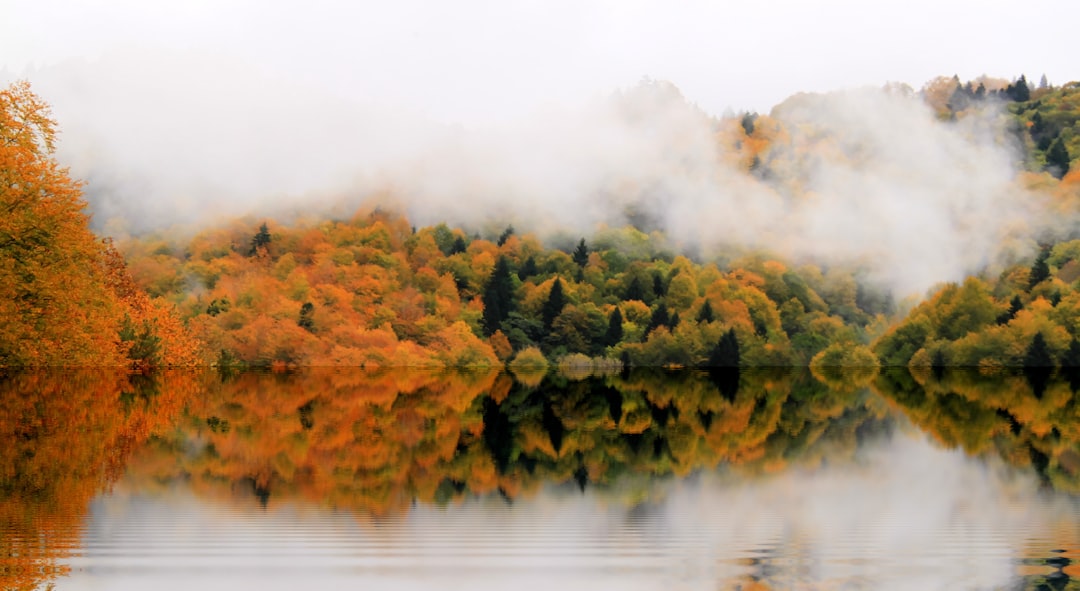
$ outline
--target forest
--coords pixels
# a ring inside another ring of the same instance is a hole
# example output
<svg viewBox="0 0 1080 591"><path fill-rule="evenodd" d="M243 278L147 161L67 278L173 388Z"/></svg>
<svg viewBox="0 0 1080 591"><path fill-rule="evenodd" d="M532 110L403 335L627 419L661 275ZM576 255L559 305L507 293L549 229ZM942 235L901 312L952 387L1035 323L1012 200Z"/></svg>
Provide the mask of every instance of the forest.
<svg viewBox="0 0 1080 591"><path fill-rule="evenodd" d="M1042 206L1067 223L1052 231L1024 238L1012 258L988 261L962 281L940 283L924 295L899 294L876 273L873 261L816 260L735 243L707 250L684 242L641 213L622 226L599 225L585 235L544 235L502 226L458 227L444 223L415 227L405 212L380 205L362 205L348 215L248 216L198 228L166 228L109 238L91 232L82 182L72 178L54 155L59 129L46 102L22 82L0 91L0 364L0 368L63 366L153 368L211 366L222 368L393 367L627 368L812 367L822 377L832 368L910 367L935 372L954 365L996 371L1012 367L1046 368L1080 366L1080 233L1073 228L1080 197L1080 175L1072 155L1080 153L1080 84L1031 84L1022 76L1016 80L938 78L908 98L924 102L940 126L959 126L993 111L1004 142L1015 148L1017 200L1036 193ZM818 196L790 171L811 167L815 159L847 159L843 138L790 115L817 98L799 95L769 114L743 113L708 120L713 139L746 178L783 189L788 198L810 202Z"/></svg>

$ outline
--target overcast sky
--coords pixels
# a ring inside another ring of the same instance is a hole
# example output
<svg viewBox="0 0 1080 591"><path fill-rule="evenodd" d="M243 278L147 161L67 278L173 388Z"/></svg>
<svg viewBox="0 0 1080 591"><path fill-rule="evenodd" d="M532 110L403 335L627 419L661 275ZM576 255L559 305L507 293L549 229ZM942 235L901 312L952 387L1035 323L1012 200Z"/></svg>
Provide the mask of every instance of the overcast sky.
<svg viewBox="0 0 1080 591"><path fill-rule="evenodd" d="M476 123L513 118L555 105L575 104L649 77L673 81L689 99L715 115L729 108L765 111L794 92L828 90L898 81L917 87L936 75L1015 77L1023 72L1036 81L1044 72L1053 84L1079 79L1068 43L1080 18L1080 3L1067 0L1037 0L1024 4L995 0L761 0L756 2L625 0L540 0L376 1L188 0L181 2L130 0L0 0L0 71L33 79L32 69L74 58L95 59L113 52L132 54L163 52L232 61L272 77L318 85L324 92L409 108L446 122Z"/></svg>

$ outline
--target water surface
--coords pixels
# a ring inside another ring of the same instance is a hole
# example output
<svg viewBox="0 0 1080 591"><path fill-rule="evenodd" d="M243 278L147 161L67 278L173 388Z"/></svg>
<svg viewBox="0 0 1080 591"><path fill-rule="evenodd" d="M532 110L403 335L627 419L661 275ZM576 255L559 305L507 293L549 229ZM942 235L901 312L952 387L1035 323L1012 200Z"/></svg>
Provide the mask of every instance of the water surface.
<svg viewBox="0 0 1080 591"><path fill-rule="evenodd" d="M134 378L104 373L20 374L4 378L0 419L0 556L4 588L111 589L291 589L302 587L597 589L1077 589L1080 528L1078 420L1074 389L1065 375L1046 378L965 374L914 376L905 371L871 375L744 371L737 374L639 372L604 376L571 375L521 376L497 373L308 371L295 374L168 374Z"/></svg>

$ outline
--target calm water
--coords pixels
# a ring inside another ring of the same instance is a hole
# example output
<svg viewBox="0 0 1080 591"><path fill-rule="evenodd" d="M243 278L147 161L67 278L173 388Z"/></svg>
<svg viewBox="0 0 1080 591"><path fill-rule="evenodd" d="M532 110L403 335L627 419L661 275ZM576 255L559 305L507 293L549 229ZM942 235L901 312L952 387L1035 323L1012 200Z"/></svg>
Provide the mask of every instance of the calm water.
<svg viewBox="0 0 1080 591"><path fill-rule="evenodd" d="M295 374L168 374L137 378L100 372L26 373L0 378L0 585L4 588L108 589L365 588L394 589L1080 589L1080 413L1071 376L985 376L961 372L937 375L744 371L738 374L639 372L604 376L434 372L307 371Z"/></svg>

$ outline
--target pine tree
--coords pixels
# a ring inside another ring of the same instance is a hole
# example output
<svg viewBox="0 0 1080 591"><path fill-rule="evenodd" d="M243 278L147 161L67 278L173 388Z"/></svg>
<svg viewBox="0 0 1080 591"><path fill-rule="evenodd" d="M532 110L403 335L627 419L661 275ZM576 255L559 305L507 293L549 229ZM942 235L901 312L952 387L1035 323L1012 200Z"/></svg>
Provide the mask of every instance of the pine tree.
<svg viewBox="0 0 1080 591"><path fill-rule="evenodd" d="M561 313L567 302L563 290L561 280L557 276L550 290L549 295L542 308L541 312L544 330L549 332L555 319Z"/></svg>
<svg viewBox="0 0 1080 591"><path fill-rule="evenodd" d="M305 302L301 307L298 320L298 325L309 332L314 332L314 324L312 316L314 309L314 305L310 302Z"/></svg>
<svg viewBox="0 0 1080 591"><path fill-rule="evenodd" d="M1059 180L1067 174L1070 168L1070 156L1066 147L1060 135L1050 146L1046 153L1046 165L1045 170Z"/></svg>
<svg viewBox="0 0 1080 591"><path fill-rule="evenodd" d="M534 257L530 256L524 263L518 273L519 279L523 281L527 278L538 274L538 268Z"/></svg>
<svg viewBox="0 0 1080 591"><path fill-rule="evenodd" d="M1050 255L1050 246L1044 246L1033 265L1030 271L1029 280L1029 290L1050 277L1050 270L1047 261Z"/></svg>
<svg viewBox="0 0 1080 591"><path fill-rule="evenodd" d="M1080 368L1080 340L1073 338L1067 350L1062 359L1062 366L1072 368Z"/></svg>
<svg viewBox="0 0 1080 591"><path fill-rule="evenodd" d="M666 294L666 290L663 279L659 273L655 273L652 275L653 281L653 290L656 297L662 297Z"/></svg>
<svg viewBox="0 0 1080 591"><path fill-rule="evenodd" d="M666 326L670 323L670 319L667 307L665 303L661 302L653 313L646 329L645 334L647 335L660 326Z"/></svg>
<svg viewBox="0 0 1080 591"><path fill-rule="evenodd" d="M454 254L465 253L467 249L467 245L463 237L459 235L457 236L452 244L449 254L452 255Z"/></svg>
<svg viewBox="0 0 1080 591"><path fill-rule="evenodd" d="M1036 334L1031 344L1026 351L1024 359L1024 368L1046 368L1055 366L1052 354L1041 332Z"/></svg>
<svg viewBox="0 0 1080 591"><path fill-rule="evenodd" d="M497 245L501 247L505 244L508 239L516 232L512 225L509 225L497 239Z"/></svg>
<svg viewBox="0 0 1080 591"><path fill-rule="evenodd" d="M628 301L632 300L643 301L645 300L644 290L637 276L634 276L628 286L624 299Z"/></svg>
<svg viewBox="0 0 1080 591"><path fill-rule="evenodd" d="M729 329L719 341L710 353L707 365L711 367L738 367L740 364L740 356L738 340L733 329Z"/></svg>
<svg viewBox="0 0 1080 591"><path fill-rule="evenodd" d="M483 325L485 336L490 336L500 328L501 322L507 318L513 307L513 285L507 260L505 256L500 256L482 294L482 301L484 305L483 316Z"/></svg>
<svg viewBox="0 0 1080 591"><path fill-rule="evenodd" d="M573 254L573 261L581 267L584 267L588 264L589 254L585 239L582 238Z"/></svg>
<svg viewBox="0 0 1080 591"><path fill-rule="evenodd" d="M680 323L680 319L678 311L674 311L671 315L667 324L667 325L670 330L674 330Z"/></svg>
<svg viewBox="0 0 1080 591"><path fill-rule="evenodd" d="M740 123L746 135L751 136L754 132L757 115L756 113L746 112L741 119Z"/></svg>
<svg viewBox="0 0 1080 591"><path fill-rule="evenodd" d="M605 346L614 346L622 340L623 334L623 318L620 310L617 306L610 315L607 330L605 334Z"/></svg>
<svg viewBox="0 0 1080 591"><path fill-rule="evenodd" d="M714 322L714 313L712 307L707 299L702 306L698 314L697 319L698 322L705 323Z"/></svg>
<svg viewBox="0 0 1080 591"><path fill-rule="evenodd" d="M260 227L258 231L253 238L251 243L251 247L249 251L249 256L255 256L261 248L265 248L271 243L271 236L268 230L267 224L264 222Z"/></svg>
<svg viewBox="0 0 1080 591"><path fill-rule="evenodd" d="M1018 295L1015 295L1011 300L1009 309L1005 312L998 316L996 320L998 325L1002 325L1006 324L1013 319L1016 315L1023 307L1022 303Z"/></svg>

